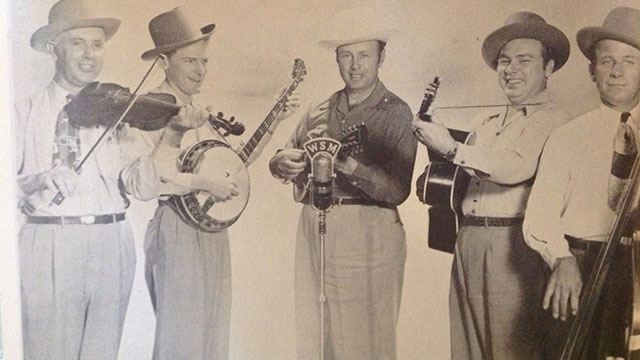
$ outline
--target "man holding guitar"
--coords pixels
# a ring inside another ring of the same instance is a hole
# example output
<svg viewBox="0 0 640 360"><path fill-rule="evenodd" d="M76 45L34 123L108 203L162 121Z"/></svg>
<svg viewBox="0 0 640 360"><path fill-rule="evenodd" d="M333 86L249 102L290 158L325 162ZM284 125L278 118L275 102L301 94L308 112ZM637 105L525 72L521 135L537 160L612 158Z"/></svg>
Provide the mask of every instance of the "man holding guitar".
<svg viewBox="0 0 640 360"><path fill-rule="evenodd" d="M368 9L359 8L344 11L335 16L335 35L319 44L333 50L345 87L310 109L284 149L277 152L270 161L270 170L278 180L302 182L309 163L302 145L311 138L322 136L338 139L343 131L363 123L368 131L368 139L361 153L340 157L334 162L337 173L332 198L333 208L326 215L326 250L321 254L319 230L319 214L313 210L309 195L299 200L305 203L300 216L297 235L295 276L297 359L316 359L322 345L327 359L396 359L396 326L398 318L406 255L405 233L396 207L409 196L417 143L411 132L411 111L407 104L387 89L378 78L378 70L384 62L385 47L389 32L384 30L376 14ZM319 302L322 254L325 264L326 301L323 305L327 316L323 345L317 338L321 314Z"/></svg>
<svg viewBox="0 0 640 360"><path fill-rule="evenodd" d="M625 330L628 325L632 283L631 278L638 270L630 265L631 248L618 238L610 238L615 232L614 221L619 217L629 217L636 230L638 226L637 199L631 206L636 208L636 212L622 213L619 203L632 169L640 142L640 10L626 7L614 8L606 17L603 25L583 28L577 33L577 41L584 56L590 61L589 72L597 88L602 103L600 107L577 118L553 133L548 140L540 162L540 167L528 204L523 228L527 244L540 254L552 271L548 281L542 305L553 317L548 334L547 352L552 359L603 359L611 357L628 359L630 348ZM593 288L590 276L604 269L596 265L603 245L616 246L600 298ZM575 346L567 340L572 337L577 325L583 323L584 312L592 314L591 332L586 325L577 336L585 340L583 346ZM592 309L585 301L593 295L600 305Z"/></svg>
<svg viewBox="0 0 640 360"><path fill-rule="evenodd" d="M525 244L521 229L525 206L543 145L551 131L568 120L568 114L553 103L546 89L548 78L564 65L569 55L569 43L565 35L535 13L519 12L508 17L505 25L485 38L482 49L485 62L497 72L499 83L509 103L500 110L489 113L478 118L466 143L456 142L441 123L423 121L416 117L413 123L417 139L431 149L464 169L471 177L461 208L463 215L455 246L451 280L450 299L451 351L453 359L465 360L508 359L540 359L540 347L538 337L540 312L538 302L541 296L542 266L540 259Z"/></svg>
<svg viewBox="0 0 640 360"><path fill-rule="evenodd" d="M205 169L199 174L178 171L179 156L193 145L212 139L225 143L224 137L215 130L207 120L210 116L207 110L193 103L193 95L197 94L207 74L209 41L215 26L195 24L178 8L153 17L148 27L156 48L142 54L142 60L158 60L166 75L164 82L151 92L172 94L183 107L170 121L166 128L140 134L141 141L148 144L146 153L123 172L122 178L135 197L145 201L158 197L159 205L147 229L145 240L146 268L146 279L157 320L153 359L228 359L228 351L231 298L231 271L228 232L224 229L218 232L206 231L188 221L169 200L169 196L183 196L195 191L206 193L213 204L223 202L240 195L239 181L234 174L220 169ZM299 95L290 96L284 108L287 115L298 107ZM276 121L265 131L269 134L278 126ZM244 159L246 165L257 156L258 150L252 158Z"/></svg>

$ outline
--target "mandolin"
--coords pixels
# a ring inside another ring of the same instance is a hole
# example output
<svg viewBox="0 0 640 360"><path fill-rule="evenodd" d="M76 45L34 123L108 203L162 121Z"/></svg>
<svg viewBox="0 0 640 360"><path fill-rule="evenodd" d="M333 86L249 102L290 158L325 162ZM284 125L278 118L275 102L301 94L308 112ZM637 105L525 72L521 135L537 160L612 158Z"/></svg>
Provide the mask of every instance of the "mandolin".
<svg viewBox="0 0 640 360"><path fill-rule="evenodd" d="M345 157L357 153L362 152L367 139L368 132L364 123L352 126L342 131L336 140L340 142L341 146L337 156L340 157ZM311 171L311 167L308 160L307 165L304 171L297 176L293 181L293 197L296 202L303 202L308 193L309 183L309 175Z"/></svg>

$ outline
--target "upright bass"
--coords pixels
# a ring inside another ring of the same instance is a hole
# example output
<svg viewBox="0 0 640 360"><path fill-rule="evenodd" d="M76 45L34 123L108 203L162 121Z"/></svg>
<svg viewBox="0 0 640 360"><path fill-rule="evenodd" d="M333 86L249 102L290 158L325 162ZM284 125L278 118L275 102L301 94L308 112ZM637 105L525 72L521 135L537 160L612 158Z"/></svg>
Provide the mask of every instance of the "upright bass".
<svg viewBox="0 0 640 360"><path fill-rule="evenodd" d="M559 360L580 360L585 349L586 339L589 335L589 329L592 325L597 308L603 304L601 300L605 281L619 280L609 277L611 265L615 261L624 240L629 242L631 254L631 268L627 270L632 272L632 293L631 307L626 310L629 316L628 322L629 326L626 333L626 360L640 360L640 245L633 237L633 232L638 232L639 216L638 208L640 203L640 162L637 157L635 161L626 187L616 209L616 216L610 228L609 234L600 251L593 267L592 273L582 291L578 312L575 318Z"/></svg>

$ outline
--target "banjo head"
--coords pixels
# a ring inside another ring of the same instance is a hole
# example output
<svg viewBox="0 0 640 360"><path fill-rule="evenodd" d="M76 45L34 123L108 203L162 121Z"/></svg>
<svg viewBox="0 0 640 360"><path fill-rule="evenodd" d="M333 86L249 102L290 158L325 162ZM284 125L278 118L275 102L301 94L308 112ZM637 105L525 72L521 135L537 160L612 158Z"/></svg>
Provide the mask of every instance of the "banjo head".
<svg viewBox="0 0 640 360"><path fill-rule="evenodd" d="M175 203L183 218L203 231L212 232L220 231L230 226L240 217L248 202L250 189L249 174L243 161L227 144L217 140L205 140L189 148L182 157L180 167L181 172L187 172L204 176L229 176L236 182L239 194L226 201L216 202L206 191L196 191L183 196L175 196Z"/></svg>

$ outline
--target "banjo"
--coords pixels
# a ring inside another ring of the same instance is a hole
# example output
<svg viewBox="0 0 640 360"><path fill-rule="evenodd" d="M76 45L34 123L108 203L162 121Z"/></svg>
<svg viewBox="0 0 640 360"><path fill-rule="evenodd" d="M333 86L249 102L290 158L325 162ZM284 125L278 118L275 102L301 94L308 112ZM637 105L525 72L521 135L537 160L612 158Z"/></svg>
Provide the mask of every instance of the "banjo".
<svg viewBox="0 0 640 360"><path fill-rule="evenodd" d="M238 187L239 194L226 201L216 202L206 191L196 191L182 196L176 195L171 196L170 202L184 220L197 228L206 232L216 232L221 231L230 226L240 217L248 202L250 190L249 175L246 166L246 162L277 117L284 109L289 97L302 81L306 71L304 63L301 59L295 59L292 75L292 82L280 96L272 109L245 145L237 152L224 142L216 140L204 140L190 147L181 155L179 167L179 171L184 173L205 174L220 172L233 178Z"/></svg>

